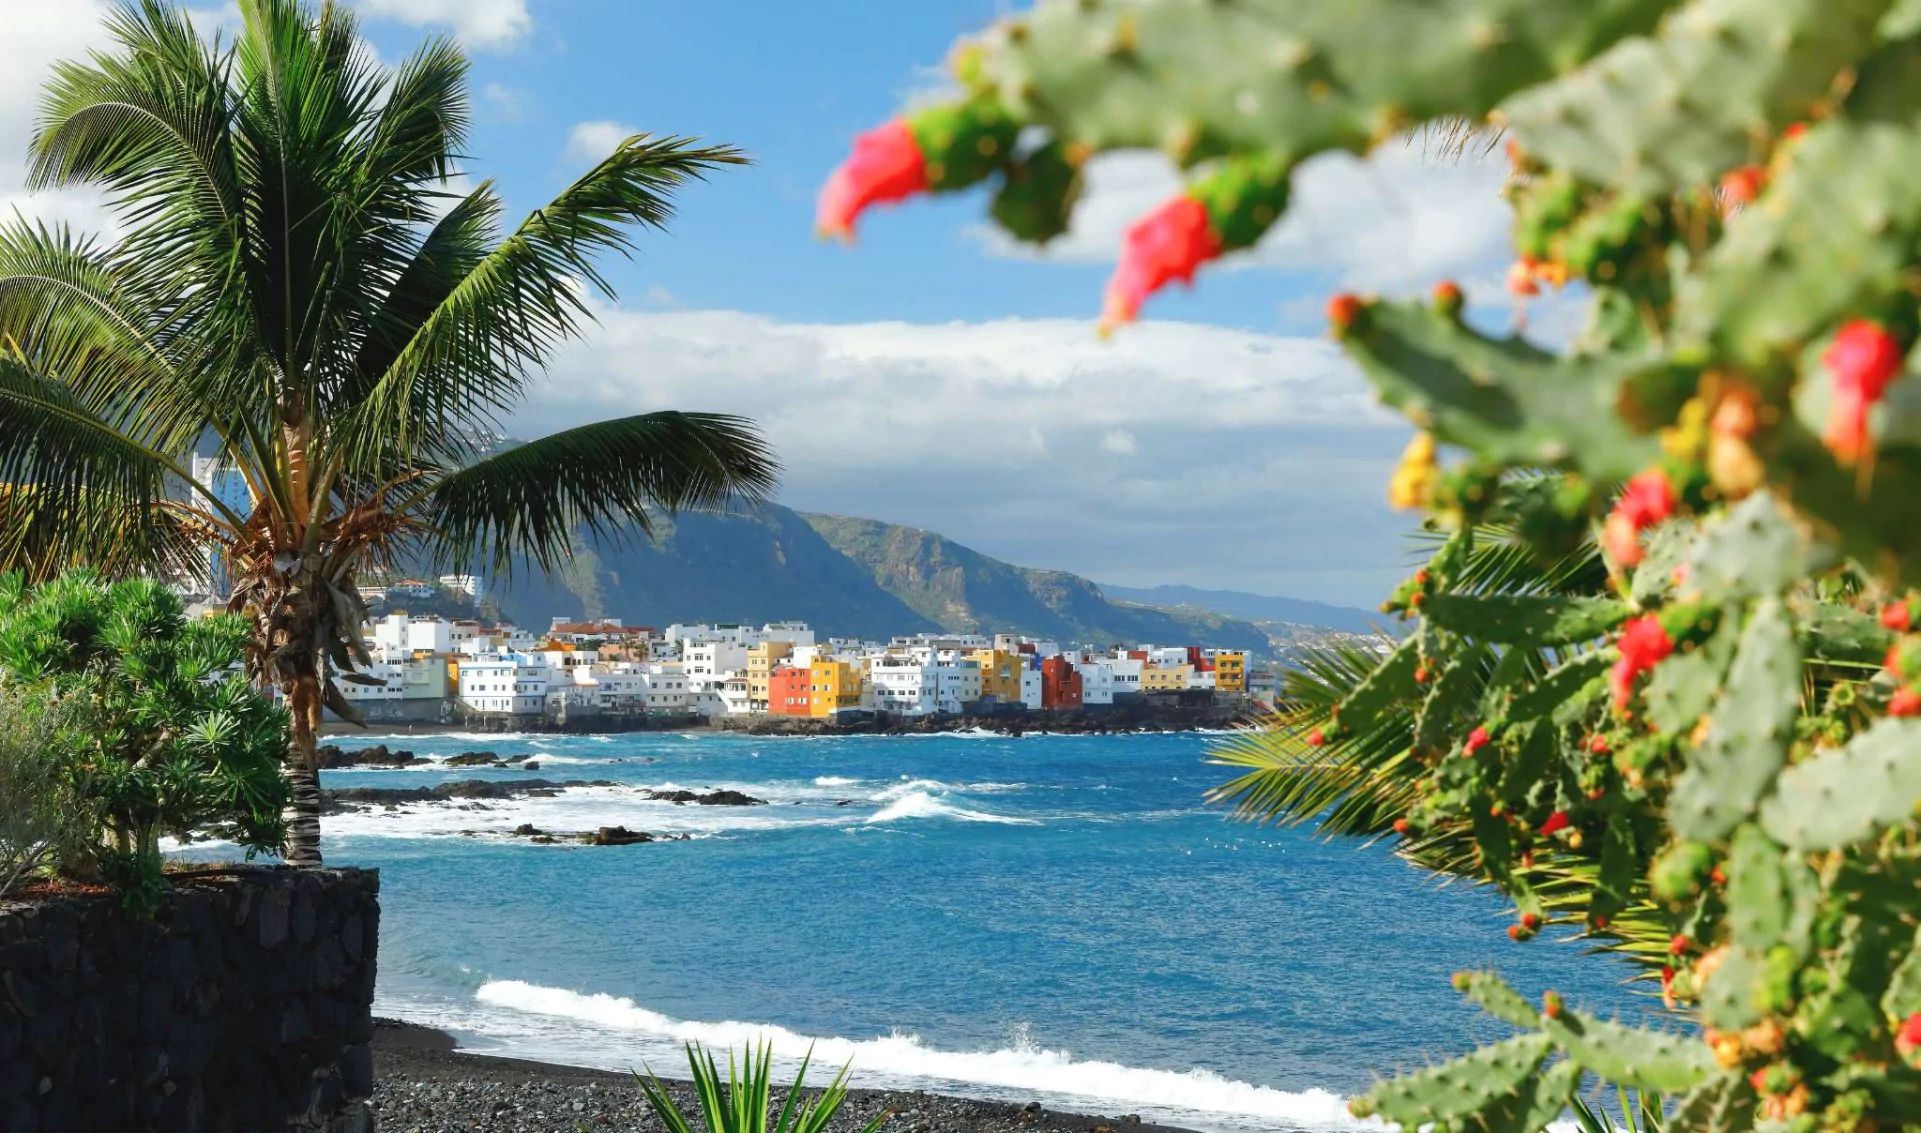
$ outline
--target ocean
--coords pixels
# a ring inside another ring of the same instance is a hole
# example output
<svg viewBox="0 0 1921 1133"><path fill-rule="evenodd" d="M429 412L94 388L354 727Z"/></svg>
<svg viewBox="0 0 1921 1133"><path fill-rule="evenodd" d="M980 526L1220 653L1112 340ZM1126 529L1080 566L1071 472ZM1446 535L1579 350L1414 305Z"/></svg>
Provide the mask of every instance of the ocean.
<svg viewBox="0 0 1921 1133"><path fill-rule="evenodd" d="M340 737L343 746L376 741L439 757L474 748L536 757L542 779L608 779L617 784L510 802L423 804L326 820L328 862L380 868L384 909L376 1012L448 1029L469 1049L607 1068L683 1072L681 1042L737 1047L762 1036L790 1069L811 1047L817 1066L851 1063L854 1084L1005 1098L1220 1131L1351 1128L1344 1101L1382 1073L1419 1067L1508 1032L1458 1000L1448 978L1459 967L1494 965L1533 997L1549 986L1600 1012L1639 1017L1648 1000L1620 986L1628 969L1568 939L1510 943L1499 897L1463 883L1444 886L1374 845L1240 822L1203 796L1229 773L1202 761L1216 735L1007 736L970 734L776 739L727 735ZM532 844L507 832L525 822L553 832L617 825L692 838L623 847ZM325 786L420 786L451 779L524 777L525 772L432 767L327 772ZM741 790L770 804L742 809L640 800L637 787Z"/></svg>

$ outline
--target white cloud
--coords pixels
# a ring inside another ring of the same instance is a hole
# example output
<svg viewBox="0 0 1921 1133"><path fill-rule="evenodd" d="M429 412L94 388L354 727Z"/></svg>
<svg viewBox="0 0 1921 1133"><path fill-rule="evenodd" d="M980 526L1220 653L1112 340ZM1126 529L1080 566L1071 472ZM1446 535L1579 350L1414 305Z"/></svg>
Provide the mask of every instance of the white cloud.
<svg viewBox="0 0 1921 1133"><path fill-rule="evenodd" d="M1396 417L1382 410L1331 342L1152 320L1105 344L1080 320L1003 320L981 323L797 324L731 311L651 311L597 307L601 323L555 365L553 379L510 422L528 435L605 417L668 408L736 412L757 419L787 468L782 500L797 507L865 515L937 530L980 550L1028 565L1060 567L1122 584L1170 580L1371 603L1398 576L1405 522L1384 507L1384 485L1407 433Z"/></svg>
<svg viewBox="0 0 1921 1133"><path fill-rule="evenodd" d="M31 219L69 223L82 230L109 231L112 225L98 194L88 191L61 190L25 193L26 160L41 92L55 61L83 57L88 50L108 45L102 21L108 9L101 0L72 0L64 3L0 3L0 44L6 44L6 67L0 67L0 217L10 218L16 210Z"/></svg>
<svg viewBox="0 0 1921 1133"><path fill-rule="evenodd" d="M576 123L569 135L564 155L570 160L583 163L596 163L606 158L627 138L641 131L611 120L595 120Z"/></svg>
<svg viewBox="0 0 1921 1133"><path fill-rule="evenodd" d="M500 47L520 38L532 29L532 20L524 0L359 0L358 7L368 15L391 18L410 25L446 24L466 44L476 47Z"/></svg>

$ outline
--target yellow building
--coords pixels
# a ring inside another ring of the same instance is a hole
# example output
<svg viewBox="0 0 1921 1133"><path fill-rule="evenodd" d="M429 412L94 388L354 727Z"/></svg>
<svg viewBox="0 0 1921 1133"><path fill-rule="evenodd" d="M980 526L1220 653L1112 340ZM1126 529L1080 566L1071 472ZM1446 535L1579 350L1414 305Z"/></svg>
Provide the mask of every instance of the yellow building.
<svg viewBox="0 0 1921 1133"><path fill-rule="evenodd" d="M981 694L983 698L992 698L1003 703L1018 703L1022 701L1022 674L1025 668L1025 654L996 648L971 650L966 656L978 662L981 672Z"/></svg>
<svg viewBox="0 0 1921 1133"><path fill-rule="evenodd" d="M752 645L747 652L747 671L749 687L749 706L752 711L768 711L771 673L781 662L790 657L794 649L794 643L785 641L770 641Z"/></svg>
<svg viewBox="0 0 1921 1133"><path fill-rule="evenodd" d="M1187 689L1193 671L1191 665L1183 664L1178 666L1144 666L1141 679L1141 691L1146 692L1182 691Z"/></svg>
<svg viewBox="0 0 1921 1133"><path fill-rule="evenodd" d="M1216 674L1216 687L1218 691L1225 692L1242 693L1246 691L1246 653L1222 651L1214 654L1213 660Z"/></svg>
<svg viewBox="0 0 1921 1133"><path fill-rule="evenodd" d="M860 708L863 682L861 669L844 661L829 659L813 661L810 674L811 712L812 717L830 717L837 711L856 709Z"/></svg>

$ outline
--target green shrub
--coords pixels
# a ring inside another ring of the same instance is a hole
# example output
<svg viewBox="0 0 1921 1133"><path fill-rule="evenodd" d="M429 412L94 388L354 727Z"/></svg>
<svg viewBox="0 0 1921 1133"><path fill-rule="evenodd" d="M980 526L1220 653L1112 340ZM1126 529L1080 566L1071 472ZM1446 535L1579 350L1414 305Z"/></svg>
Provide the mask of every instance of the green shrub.
<svg viewBox="0 0 1921 1133"><path fill-rule="evenodd" d="M59 713L46 695L30 688L0 688L0 896L4 896L25 880L51 869L57 861L72 855L87 826L79 801L61 785L60 764L56 749Z"/></svg>
<svg viewBox="0 0 1921 1133"><path fill-rule="evenodd" d="M123 892L131 908L149 907L162 888L160 838L203 832L234 841L252 854L281 847L289 789L279 767L286 748L288 715L248 681L239 668L249 627L231 614L188 620L179 599L158 583L142 580L109 583L80 572L28 590L16 575L0 578L0 685L23 697L38 695L52 713L44 738L57 771L56 782L85 827L62 856L63 873L106 882Z"/></svg>

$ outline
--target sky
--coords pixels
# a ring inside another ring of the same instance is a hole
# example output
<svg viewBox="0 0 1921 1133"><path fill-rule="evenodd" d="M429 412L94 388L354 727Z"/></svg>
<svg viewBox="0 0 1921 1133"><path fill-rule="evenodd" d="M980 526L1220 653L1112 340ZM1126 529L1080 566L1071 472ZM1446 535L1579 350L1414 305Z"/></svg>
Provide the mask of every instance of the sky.
<svg viewBox="0 0 1921 1133"><path fill-rule="evenodd" d="M501 428L524 438L610 416L668 408L742 413L758 420L786 467L779 500L795 508L865 516L935 531L995 557L1133 587L1175 583L1371 606L1409 570L1411 517L1387 509L1384 486L1408 434L1324 335L1323 302L1337 288L1394 296L1423 293L1443 277L1461 281L1478 322L1514 321L1500 282L1511 255L1501 159L1439 160L1418 143L1390 142L1364 161L1342 155L1316 159L1297 172L1290 215L1259 245L1148 304L1145 321L1103 342L1094 334L1102 287L1128 222L1178 190L1179 176L1157 153L1110 154L1093 163L1073 230L1043 252L1014 244L989 226L981 191L871 211L853 248L813 236L814 194L856 134L943 90L948 47L1009 9L991 0L782 0L353 0L377 56L396 63L430 35L452 35L473 54L472 178L495 178L515 215L538 207L630 133L689 135L742 147L754 161L685 190L670 231L642 235L637 256L605 265L616 295L593 297L597 322L554 362L550 386ZM86 194L26 194L21 173L39 86L53 61L102 45L102 0L0 0L0 207L96 229L111 222ZM1569 318L1567 303L1530 314L1534 331L1550 335ZM206 28L236 18L214 0L194 0Z"/></svg>

